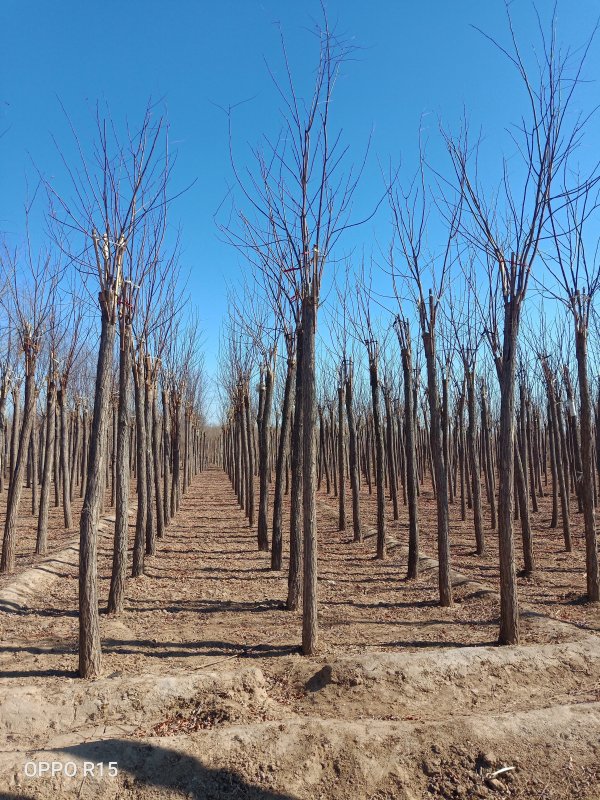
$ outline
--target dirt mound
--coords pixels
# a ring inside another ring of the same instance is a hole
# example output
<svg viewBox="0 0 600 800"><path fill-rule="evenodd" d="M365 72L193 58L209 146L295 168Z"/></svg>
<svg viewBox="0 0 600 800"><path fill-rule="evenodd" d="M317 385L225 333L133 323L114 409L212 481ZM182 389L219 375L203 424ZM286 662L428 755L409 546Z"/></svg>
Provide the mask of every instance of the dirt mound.
<svg viewBox="0 0 600 800"><path fill-rule="evenodd" d="M172 738L108 739L67 746L61 750L28 752L21 755L31 763L70 761L76 765L77 778L60 775L43 779L27 778L21 770L8 770L4 753L0 758L6 788L19 796L34 796L42 800L57 797L114 798L279 798L353 800L393 798L473 798L500 797L597 800L599 775L600 703L494 716L485 715L433 723L301 719L218 727ZM83 763L119 765L116 777L82 779ZM577 757L568 754L567 743Z"/></svg>

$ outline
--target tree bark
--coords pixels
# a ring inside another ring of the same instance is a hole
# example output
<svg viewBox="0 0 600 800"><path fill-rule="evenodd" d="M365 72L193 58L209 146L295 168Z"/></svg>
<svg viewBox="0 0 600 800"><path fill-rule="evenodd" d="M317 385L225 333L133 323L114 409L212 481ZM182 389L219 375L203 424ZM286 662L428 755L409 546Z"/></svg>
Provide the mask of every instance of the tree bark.
<svg viewBox="0 0 600 800"><path fill-rule="evenodd" d="M303 400L304 388L303 384L304 366L303 352L304 348L304 338L301 325L297 331L297 369L295 390L294 413L291 441L291 487L290 510L290 556L289 560L287 609L293 611L298 610L302 593L303 553L302 491L303 453Z"/></svg>
<svg viewBox="0 0 600 800"><path fill-rule="evenodd" d="M50 488L52 469L52 456L54 448L55 428L56 383L53 377L49 374L48 381L46 411L46 432L45 453L42 476L37 532L36 554L45 555L47 551L49 502L50 498Z"/></svg>
<svg viewBox="0 0 600 800"><path fill-rule="evenodd" d="M146 463L146 443L143 382L142 367L139 361L133 364L133 369L135 404L136 440L136 474L137 496L137 508L132 570L132 577L140 577L144 572L144 565L146 526L147 496Z"/></svg>
<svg viewBox="0 0 600 800"><path fill-rule="evenodd" d="M156 527L154 517L154 506L153 502L154 488L154 467L153 446L154 442L153 425L153 404L150 360L147 356L144 377L144 400L143 404L145 419L145 432L144 453L146 461L146 538L146 555L156 555Z"/></svg>
<svg viewBox="0 0 600 800"><path fill-rule="evenodd" d="M259 428L259 502L258 525L258 551L268 551L269 547L268 524L268 471L269 449L269 430L274 380L274 374L271 365L266 365L265 370L265 386Z"/></svg>
<svg viewBox="0 0 600 800"><path fill-rule="evenodd" d="M401 350L404 390L404 400L406 471L406 484L409 519L409 547L407 573L407 579L417 579L419 572L419 534L418 511L418 498L416 464L416 450L415 417L412 368L412 360L410 340L408 336L408 328L406 328L406 340L405 345Z"/></svg>
<svg viewBox="0 0 600 800"><path fill-rule="evenodd" d="M316 494L316 457L315 449L316 413L315 344L316 322L316 299L311 295L306 295L302 301L303 360L302 380L303 384L302 401L303 445L302 480L302 496L304 551L303 607L302 632L302 651L304 655L314 655L318 645L317 592L317 526L315 498Z"/></svg>
<svg viewBox="0 0 600 800"><path fill-rule="evenodd" d="M346 527L346 512L345 505L346 499L344 445L344 416L345 390L343 384L338 387L338 429L337 433L338 469L338 531L345 531Z"/></svg>
<svg viewBox="0 0 600 800"><path fill-rule="evenodd" d="M375 460L376 472L375 476L376 488L377 528L377 540L376 559L385 559L386 555L385 495L384 484L384 458L383 435L381 423L378 369L376 357L369 357L369 372L372 401L373 427L373 434L375 449Z"/></svg>
<svg viewBox="0 0 600 800"><path fill-rule="evenodd" d="M254 487L254 466L253 433L251 423L249 393L247 386L244 395L244 408L245 430L245 435L247 443L248 455L247 493L248 507L248 514L249 528L254 525L255 502Z"/></svg>
<svg viewBox="0 0 600 800"><path fill-rule="evenodd" d="M581 481L586 547L587 597L589 602L598 602L600 598L600 578L597 539L595 528L594 485L592 440L592 403L589 385L587 362L587 329L579 328L576 332L576 352L580 393L582 479Z"/></svg>
<svg viewBox="0 0 600 800"><path fill-rule="evenodd" d="M165 527L168 526L172 516L170 501L170 493L169 489L170 485L171 449L171 442L170 419L168 396L167 390L163 387L162 394L163 428L163 514Z"/></svg>
<svg viewBox="0 0 600 800"><path fill-rule="evenodd" d="M68 424L66 407L66 386L62 380L57 393L57 399L60 418L60 459L62 475L62 494L64 525L67 530L72 527L72 513L71 508L70 485L69 455L68 444Z"/></svg>
<svg viewBox="0 0 600 800"><path fill-rule="evenodd" d="M466 369L468 424L467 438L468 454L471 479L471 486L476 549L477 555L484 555L486 550L481 501L481 488L480 467L477 446L477 418L475 400L475 376L473 370Z"/></svg>
<svg viewBox="0 0 600 800"><path fill-rule="evenodd" d="M294 390L296 373L296 361L291 355L288 359L281 420L281 428L278 446L275 479L273 512L271 563L271 570L282 570L282 549L283 545L282 524L285 461L287 453L290 428L292 399L292 394Z"/></svg>
<svg viewBox="0 0 600 800"><path fill-rule="evenodd" d="M38 439L37 416L37 402L34 400L34 408L32 418L31 441L31 512L34 517L37 514L38 506ZM36 397L37 399L37 391L35 390Z"/></svg>
<svg viewBox="0 0 600 800"><path fill-rule="evenodd" d="M388 481L392 502L393 520L399 520L396 462L393 427L392 404L389 389L384 389L384 400L386 416L386 442L388 475Z"/></svg>
<svg viewBox="0 0 600 800"><path fill-rule="evenodd" d="M428 395L430 411L430 447L434 465L436 493L437 527L439 574L438 579L440 602L441 607L450 607L453 602L450 571L449 534L448 490L448 484L446 464L443 454L443 446L441 426L441 416L436 369L435 335L433 329L429 331L422 329L427 368L428 388Z"/></svg>
<svg viewBox="0 0 600 800"><path fill-rule="evenodd" d="M558 417L558 409L552 376L549 369L545 367L548 398L552 431L556 469L561 506L561 511L564 543L566 552L572 552L572 542L571 538L568 489L566 476L564 470L564 460L562 456L562 438L560 434L560 423Z"/></svg>
<svg viewBox="0 0 600 800"><path fill-rule="evenodd" d="M111 375L116 326L103 305L101 333L98 359L86 487L80 525L79 584L79 673L82 678L93 678L99 675L101 667L101 649L98 610L97 587L97 536L106 452L106 437L108 414L110 406Z"/></svg>
<svg viewBox="0 0 600 800"><path fill-rule="evenodd" d="M348 422L349 448L349 461L352 497L353 531L353 538L355 542L361 542L363 537L360 515L360 496L359 473L357 438L353 399L353 365L350 363L346 377L345 386L345 392L346 414Z"/></svg>
<svg viewBox="0 0 600 800"><path fill-rule="evenodd" d="M499 443L499 457L502 468L499 473L498 519L500 568L500 599L501 613L499 643L504 645L519 644L519 617L513 537L513 500L515 461L514 456L515 430L515 373L519 310L515 303L507 300L505 306L502 359L499 370L501 397Z"/></svg>
<svg viewBox="0 0 600 800"><path fill-rule="evenodd" d="M156 514L156 535L158 539L164 538L165 527L162 488L161 473L160 446L161 438L157 404L157 395L158 389L155 376L153 379L151 395L152 399L152 450Z"/></svg>
<svg viewBox="0 0 600 800"><path fill-rule="evenodd" d="M128 547L130 471L129 464L129 412L131 356L131 327L125 323L121 330L121 337L119 357L119 390L117 420L116 465L115 529L111 581L108 602L108 614L120 615L124 608Z"/></svg>
<svg viewBox="0 0 600 800"><path fill-rule="evenodd" d="M0 573L12 573L15 567L16 545L16 530L28 450L35 405L35 362L31 361L26 367L24 409L21 429L18 439L18 445L12 474L8 492L3 545L0 566Z"/></svg>

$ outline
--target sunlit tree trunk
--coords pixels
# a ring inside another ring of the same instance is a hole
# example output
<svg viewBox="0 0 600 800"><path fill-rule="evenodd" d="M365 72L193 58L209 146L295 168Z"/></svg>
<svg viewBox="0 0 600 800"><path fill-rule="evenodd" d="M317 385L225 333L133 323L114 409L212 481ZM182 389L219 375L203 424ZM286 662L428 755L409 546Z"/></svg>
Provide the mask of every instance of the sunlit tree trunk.
<svg viewBox="0 0 600 800"><path fill-rule="evenodd" d="M587 353L587 330L581 327L576 330L576 354L578 365L578 373L580 394L581 414L582 497L586 544L586 565L587 597L590 602L598 602L600 598L600 577L598 555L597 537L595 527L594 486L592 435L592 402L588 376Z"/></svg>
<svg viewBox="0 0 600 800"><path fill-rule="evenodd" d="M50 495L50 488L52 469L52 457L54 446L55 426L56 383L50 368L48 379L46 406L46 421L45 452L42 475L37 531L36 554L45 555L47 551L48 527L48 518Z"/></svg>
<svg viewBox="0 0 600 800"><path fill-rule="evenodd" d="M282 569L282 547L283 543L282 530L283 497L284 485L284 469L289 440L293 392L295 387L296 371L296 362L294 357L288 357L287 368L281 419L281 428L277 456L273 509L271 568L276 571Z"/></svg>
<svg viewBox="0 0 600 800"><path fill-rule="evenodd" d="M297 335L297 366L293 424L291 434L291 486L290 509L290 552L288 582L287 610L298 610L302 591L303 553L302 493L303 489L302 479L303 463L303 398L304 388L303 379L304 361L303 357L304 339L302 328L298 326Z"/></svg>
<svg viewBox="0 0 600 800"><path fill-rule="evenodd" d="M129 463L129 416L131 353L131 327L123 322L121 329L119 360L119 390L117 420L116 465L115 529L111 580L108 603L108 613L117 615L123 612L127 569L129 514L130 468Z"/></svg>
<svg viewBox="0 0 600 800"><path fill-rule="evenodd" d="M316 326L316 300L313 295L306 293L302 302L303 360L302 380L303 386L302 399L303 449L302 476L302 496L304 552L303 609L302 632L302 651L304 655L314 655L318 645L317 595L317 525L315 500L317 483L315 442L316 422L315 338Z"/></svg>
<svg viewBox="0 0 600 800"><path fill-rule="evenodd" d="M110 399L113 352L116 333L116 321L107 311L108 297L102 303L102 323L97 368L86 487L80 525L79 590L79 675L84 678L92 678L99 675L101 666L101 649L98 610L97 583L97 532L100 514L101 495L103 486L106 452L106 436Z"/></svg>
<svg viewBox="0 0 600 800"><path fill-rule="evenodd" d="M500 594L501 616L499 640L500 644L519 644L519 619L513 533L513 503L515 459L514 455L515 433L515 376L517 341L519 322L519 310L514 303L507 300L505 306L502 358L499 376L501 395L499 441L499 460L503 467L499 471L498 512L498 521L500 568Z"/></svg>
<svg viewBox="0 0 600 800"><path fill-rule="evenodd" d="M349 451L349 459L352 499L353 529L353 538L355 542L361 542L363 537L360 514L360 492L357 435L354 410L353 393L353 367L350 362L346 376L345 387L345 392L346 412L348 423Z"/></svg>
<svg viewBox="0 0 600 800"><path fill-rule="evenodd" d="M16 547L16 530L28 451L35 407L35 355L28 350L25 354L25 389L23 419L19 436L13 471L8 493L2 553L0 565L0 573L12 573L15 567Z"/></svg>
<svg viewBox="0 0 600 800"><path fill-rule="evenodd" d="M419 532L416 465L415 418L411 349L408 329L406 329L406 340L401 352L403 372L404 394L405 445L406 459L406 486L408 503L409 523L409 546L407 576L410 580L418 577L419 569Z"/></svg>

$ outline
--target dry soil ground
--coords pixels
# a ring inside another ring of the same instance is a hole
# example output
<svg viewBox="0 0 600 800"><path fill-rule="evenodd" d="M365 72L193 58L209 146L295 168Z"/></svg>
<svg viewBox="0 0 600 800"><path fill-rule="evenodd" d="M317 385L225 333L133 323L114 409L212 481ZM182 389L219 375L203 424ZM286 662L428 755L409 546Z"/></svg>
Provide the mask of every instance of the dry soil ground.
<svg viewBox="0 0 600 800"><path fill-rule="evenodd" d="M50 558L32 559L33 518L24 515L18 573L0 579L0 796L35 798L343 798L347 800L395 798L600 798L600 612L581 601L585 583L581 536L575 536L575 553L563 554L560 532L548 530L548 501L545 497L535 521L537 575L521 582L523 646L498 649L497 541L490 531L486 558L474 557L471 522L460 523L457 506L452 508L452 552L456 602L450 610L437 607L437 579L432 499L426 490L421 499L423 557L418 581L405 582L406 509L400 508L400 523L389 522L389 557L383 562L374 560L374 535L355 545L348 532L337 532L336 499L319 493L320 577L320 653L316 659L299 656L300 616L284 611L287 577L269 570L269 554L259 553L225 475L214 467L196 478L143 577L129 582L126 612L119 620L102 615L103 677L88 683L76 678L77 532L59 533L60 518L55 511ZM102 603L108 592L111 523L108 515L102 529L99 571ZM364 490L363 505L367 531L373 525L374 503ZM39 776L40 764L54 762L58 774Z"/></svg>

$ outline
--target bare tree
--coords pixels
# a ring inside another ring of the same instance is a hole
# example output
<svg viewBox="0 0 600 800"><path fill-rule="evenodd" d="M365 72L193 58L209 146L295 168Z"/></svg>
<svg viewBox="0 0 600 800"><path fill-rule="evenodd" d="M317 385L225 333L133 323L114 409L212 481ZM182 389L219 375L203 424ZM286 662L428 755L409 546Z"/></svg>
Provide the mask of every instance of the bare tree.
<svg viewBox="0 0 600 800"><path fill-rule="evenodd" d="M477 440L476 375L477 357L483 335L478 322L476 265L474 257L472 253L468 259L459 258L465 279L463 302L461 304L451 289L447 312L463 368L467 402L468 428L466 436L471 487L476 551L478 555L484 555L486 549L481 498L480 465Z"/></svg>
<svg viewBox="0 0 600 800"><path fill-rule="evenodd" d="M370 272L367 280L363 267L361 278L361 282L357 284L355 295L357 300L355 326L362 334L362 338L366 348L369 370L369 379L371 390L373 425L373 434L375 442L375 468L377 515L377 541L376 558L381 559L386 558L386 534L384 474L385 462L383 424L381 418L381 398L380 389L381 385L379 364L380 358L380 340L375 334L370 308L372 288Z"/></svg>
<svg viewBox="0 0 600 800"><path fill-rule="evenodd" d="M416 425L415 390L414 386L410 326L408 318L397 316L394 322L394 326L400 347L403 373L405 446L406 458L406 484L409 518L409 545L407 578L414 579L418 577L419 571L419 542L418 497L416 454Z"/></svg>
<svg viewBox="0 0 600 800"><path fill-rule="evenodd" d="M600 288L600 261L598 243L591 256L586 246L585 226L596 207L596 199L590 191L578 192L574 198L566 185L563 192L567 199L562 213L550 214L550 222L555 248L555 258L545 258L547 268L560 288L560 293L553 292L564 304L571 314L573 322L579 385L581 440L579 444L577 428L574 432L576 452L580 452L581 464L578 477L578 486L583 509L586 546L586 567L587 597L590 602L600 602L600 575L597 538L595 523L594 469L592 400L589 377L588 354L588 340L594 301ZM551 379L546 366L547 381Z"/></svg>
<svg viewBox="0 0 600 800"><path fill-rule="evenodd" d="M586 119L578 116L571 125L567 113L577 87L590 39L574 61L570 53L562 54L557 44L553 16L549 38L545 37L540 24L542 54L535 79L531 76L520 48L507 10L510 42L507 48L488 37L511 62L525 92L528 110L512 135L512 140L522 158L524 170L518 177L511 173L508 159L504 159L502 186L504 209L497 209L497 202L489 202L479 180L476 161L477 151L470 144L466 127L457 139L445 138L465 208L460 231L494 266L498 279L493 282L501 296L503 310L501 341L494 356L501 393L499 440L499 457L503 466L499 474L498 506L501 588L501 617L499 641L502 645L519 643L519 620L513 537L513 500L515 465L515 376L519 327L523 304L543 233L551 216L554 202L564 202L561 190L553 194L554 177L563 169L578 142ZM582 188L577 187L570 192L576 196Z"/></svg>
<svg viewBox="0 0 600 800"><path fill-rule="evenodd" d="M36 554L45 555L47 551L48 529L48 519L50 492L52 461L55 443L55 419L56 397L58 378L57 361L58 333L55 313L53 309L49 317L48 332L48 357L46 399L45 454L41 479L41 487L38 518L36 546Z"/></svg>
<svg viewBox="0 0 600 800"><path fill-rule="evenodd" d="M283 287L291 302L299 301L301 305L299 320L302 342L297 348L303 362L297 366L303 377L295 385L301 388L301 398L303 439L302 466L302 507L304 543L303 620L302 649L305 655L315 653L318 644L317 591L316 453L315 440L316 415L315 342L317 318L323 274L335 244L349 224L350 203L359 178L351 170L344 176L342 172L346 153L342 148L340 134L332 136L330 116L334 87L342 65L348 58L352 48L331 30L325 17L322 25L316 29L319 51L312 93L308 101L303 101L297 93L283 40L282 45L285 66L283 84L271 73L283 105L283 132L274 140L265 138L261 149L252 152L258 175L250 171L244 179L232 159L236 180L251 211L237 214L243 229L237 240L263 252L263 260L282 268L280 256L284 250L289 256L283 274Z"/></svg>
<svg viewBox="0 0 600 800"><path fill-rule="evenodd" d="M68 392L69 380L85 339L82 329L82 301L72 289L68 296L69 304L66 319L62 322L65 328L57 354L60 365L56 387L56 400L59 412L60 430L60 459L63 478L62 485L62 492L64 524L66 529L73 528L71 505L71 482L68 478L70 471L68 424Z"/></svg>
<svg viewBox="0 0 600 800"><path fill-rule="evenodd" d="M24 404L22 420L10 476L0 571L6 573L14 572L16 551L16 528L36 401L36 369L39 355L53 305L58 276L58 270L49 253L42 253L38 256L33 255L30 239L28 234L24 256L25 266L23 270L18 269L19 259L18 251L4 250L2 261L8 291L5 297L5 308L11 319L24 359ZM16 413L13 425L13 442L17 442Z"/></svg>
<svg viewBox="0 0 600 800"><path fill-rule="evenodd" d="M434 467L437 520L440 606L451 606L453 601L450 571L448 490L448 466L444 452L442 432L442 412L439 394L436 332L441 301L446 290L450 267L455 257L454 244L460 221L461 203L452 208L448 223L446 239L441 254L429 252L426 248L425 234L431 210L425 176L424 154L420 148L420 169L406 191L390 182L389 199L395 233L404 269L399 268L395 254L395 242L390 248L390 263L395 294L400 306L402 296L399 284L401 280L408 285L417 305L419 323L426 361L428 397L431 424L430 443ZM430 283L428 290L426 282L429 277Z"/></svg>
<svg viewBox="0 0 600 800"><path fill-rule="evenodd" d="M359 543L363 538L360 510L360 495L359 472L358 443L354 394L354 357L350 335L350 312L349 301L351 296L349 278L349 264L347 263L345 271L345 278L343 286L336 285L336 312L331 318L331 334L332 345L336 351L336 355L340 362L340 370L339 391L345 403L346 415L348 427L348 455L352 500L353 540ZM340 530L342 522L342 513L345 527L345 510L344 505L345 497L340 496Z"/></svg>
<svg viewBox="0 0 600 800"><path fill-rule="evenodd" d="M72 127L72 132L80 157L80 167L74 171L63 156L63 163L70 177L74 193L73 199L67 199L48 186L53 208L52 218L58 223L62 235L69 230L70 240L81 236L86 244L82 254L75 245L69 247L69 254L84 276L97 281L101 328L97 367L93 415L89 440L86 488L80 524L79 605L79 675L87 679L100 674L101 658L97 589L97 533L104 482L108 413L110 406L112 366L118 311L118 300L122 292L124 260L135 230L149 213L166 202L166 186L170 168L163 118L154 119L153 110L149 104L137 131L129 131L121 138L112 122L97 115L97 136L91 158Z"/></svg>

